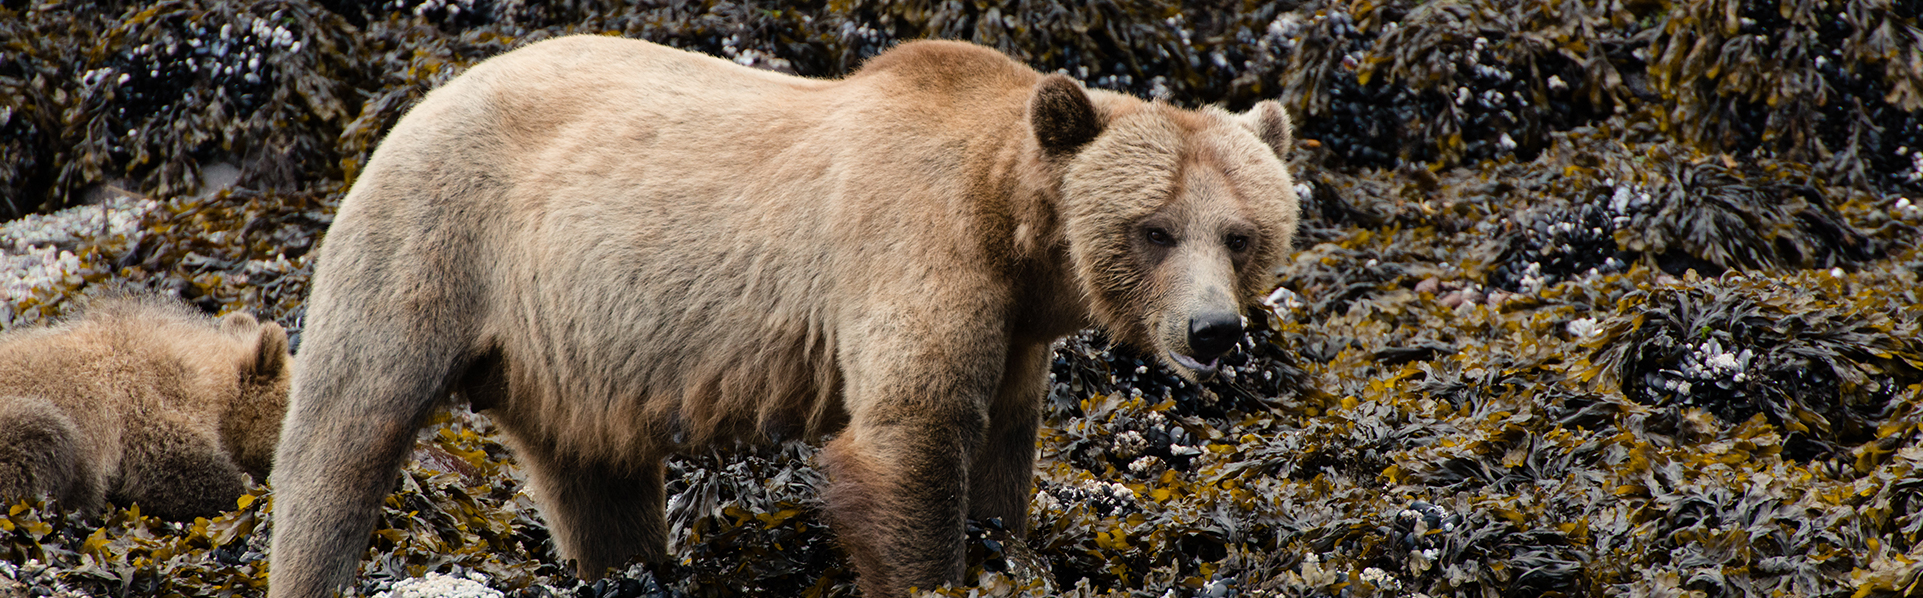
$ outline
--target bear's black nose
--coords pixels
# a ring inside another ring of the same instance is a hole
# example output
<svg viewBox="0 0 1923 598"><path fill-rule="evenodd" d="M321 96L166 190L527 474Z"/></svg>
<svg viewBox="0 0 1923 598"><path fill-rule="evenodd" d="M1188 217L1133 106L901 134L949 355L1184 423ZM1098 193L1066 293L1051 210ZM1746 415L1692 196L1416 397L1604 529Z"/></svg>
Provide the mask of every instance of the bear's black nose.
<svg viewBox="0 0 1923 598"><path fill-rule="evenodd" d="M1201 363L1208 363L1232 349L1242 334L1243 328L1240 316L1234 313L1225 312L1221 313L1205 314L1191 318L1188 337L1189 345L1194 354L1190 356Z"/></svg>

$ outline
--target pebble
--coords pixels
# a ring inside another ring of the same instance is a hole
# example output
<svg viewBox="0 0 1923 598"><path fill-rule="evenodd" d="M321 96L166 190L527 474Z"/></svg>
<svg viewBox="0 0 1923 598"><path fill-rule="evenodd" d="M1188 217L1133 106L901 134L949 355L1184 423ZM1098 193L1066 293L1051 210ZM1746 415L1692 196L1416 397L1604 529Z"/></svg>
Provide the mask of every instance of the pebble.
<svg viewBox="0 0 1923 598"><path fill-rule="evenodd" d="M1418 293L1436 294L1441 288L1441 282L1438 277L1431 276L1423 280L1416 285L1414 290Z"/></svg>
<svg viewBox="0 0 1923 598"><path fill-rule="evenodd" d="M85 276L112 271L111 263L92 263L73 251L83 245L114 247L127 242L127 237L137 231L143 216L157 206L157 202L120 195L97 204L79 206L47 214L28 215L0 225L0 327L10 328L18 324L33 323L41 313L26 313L22 306L31 300L44 304L54 303L70 289L83 284Z"/></svg>
<svg viewBox="0 0 1923 598"><path fill-rule="evenodd" d="M504 594L481 583L486 578L478 573L469 572L464 576L459 573L448 575L434 572L420 578L412 578L396 583L390 590L377 594L375 598L504 598Z"/></svg>
<svg viewBox="0 0 1923 598"><path fill-rule="evenodd" d="M0 560L0 596L26 596L56 598L89 598L88 594L68 587L57 579L61 571L35 559L30 559L18 565L4 560Z"/></svg>

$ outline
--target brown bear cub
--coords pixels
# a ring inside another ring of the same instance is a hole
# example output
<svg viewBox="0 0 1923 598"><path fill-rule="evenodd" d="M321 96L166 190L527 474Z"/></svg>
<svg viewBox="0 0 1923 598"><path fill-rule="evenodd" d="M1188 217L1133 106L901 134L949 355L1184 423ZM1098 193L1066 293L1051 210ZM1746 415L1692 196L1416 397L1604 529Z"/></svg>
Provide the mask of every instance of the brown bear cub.
<svg viewBox="0 0 1923 598"><path fill-rule="evenodd" d="M1283 157L1292 143L1288 115L1272 100L1239 114L1212 107L1192 110L1085 87L1064 75L1044 75L994 50L960 42L920 41L895 46L842 80L801 79L636 40L586 35L543 41L483 62L427 96L393 127L343 201L322 248L309 301L305 345L276 462L271 597L321 597L351 583L382 501L427 417L457 392L500 424L528 475L559 551L590 578L633 558L668 561L663 458L741 441L833 436L820 458L829 475L825 513L872 598L963 581L967 518L1002 518L1020 537L1030 505L1037 431L1053 340L1095 326L1192 376L1209 374L1245 338L1241 315L1274 286L1274 269L1289 253L1299 207Z"/></svg>
<svg viewBox="0 0 1923 598"><path fill-rule="evenodd" d="M252 316L237 312L215 321L177 303L149 298L121 298L98 302L81 318L46 328L19 330L0 335L0 502L44 495L83 512L96 512L108 502L139 505L143 513L177 521L232 510L247 486L243 473L263 482L270 469L285 406L291 372L287 335L278 324L257 322Z"/></svg>

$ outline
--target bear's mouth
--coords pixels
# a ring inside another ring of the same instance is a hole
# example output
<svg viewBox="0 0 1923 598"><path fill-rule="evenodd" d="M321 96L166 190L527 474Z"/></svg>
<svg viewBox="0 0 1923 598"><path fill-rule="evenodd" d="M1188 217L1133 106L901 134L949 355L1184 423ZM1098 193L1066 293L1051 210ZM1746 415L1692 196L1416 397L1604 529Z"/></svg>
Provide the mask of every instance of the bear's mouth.
<svg viewBox="0 0 1923 598"><path fill-rule="evenodd" d="M1189 369L1194 370L1202 374L1214 374L1219 363L1219 357L1211 360L1205 364L1200 362L1195 359L1170 350L1168 354L1176 364Z"/></svg>

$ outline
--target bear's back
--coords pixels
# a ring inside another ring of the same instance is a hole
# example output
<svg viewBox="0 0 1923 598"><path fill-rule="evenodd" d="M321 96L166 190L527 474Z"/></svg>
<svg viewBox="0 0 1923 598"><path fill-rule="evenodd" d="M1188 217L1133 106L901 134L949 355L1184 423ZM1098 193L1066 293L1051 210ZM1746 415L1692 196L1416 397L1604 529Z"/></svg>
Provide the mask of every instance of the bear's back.
<svg viewBox="0 0 1923 598"><path fill-rule="evenodd" d="M116 446L130 419L163 416L212 431L239 378L238 365L245 354L242 343L184 308L157 301L121 300L102 302L81 319L49 327L0 335L0 397L32 397L49 401L71 417L93 442L94 450L107 451Z"/></svg>
<svg viewBox="0 0 1923 598"><path fill-rule="evenodd" d="M732 154L757 154L741 163L755 164L770 158L755 148L779 149L800 140L828 136L871 146L888 138L876 130L904 127L970 132L1020 115L1028 89L1040 74L992 50L960 42L911 41L873 58L845 79L812 79L752 68L715 57L633 39L580 35L539 42L483 62L428 95L388 135L368 172L391 168L460 168L480 179L499 179L503 173L556 173L595 166L581 164L601 159L649 161L636 153L706 147ZM378 154L407 155L401 165Z"/></svg>

